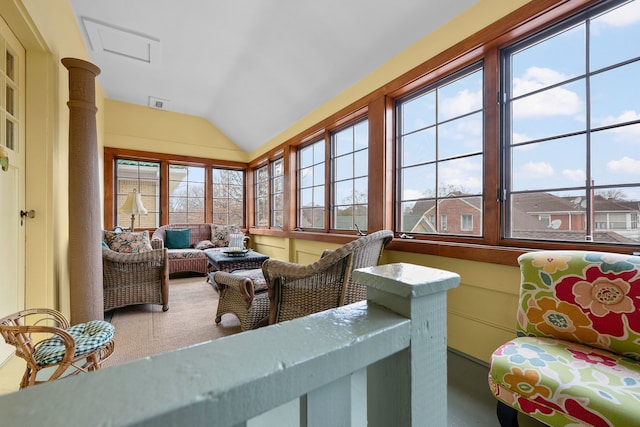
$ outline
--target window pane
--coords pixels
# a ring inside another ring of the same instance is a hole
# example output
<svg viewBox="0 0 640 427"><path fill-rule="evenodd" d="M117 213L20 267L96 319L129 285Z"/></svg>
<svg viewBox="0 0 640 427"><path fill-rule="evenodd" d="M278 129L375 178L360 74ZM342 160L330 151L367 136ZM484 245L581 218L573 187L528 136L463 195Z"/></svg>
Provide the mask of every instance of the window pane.
<svg viewBox="0 0 640 427"><path fill-rule="evenodd" d="M353 178L354 174L353 167L354 158L353 160L353 154L350 154L339 157L334 160L335 168L335 180L345 180L343 179Z"/></svg>
<svg viewBox="0 0 640 427"><path fill-rule="evenodd" d="M627 122L640 119L640 95L634 91L629 90L629 86L623 82L634 82L640 75L640 62L631 64L610 70L593 76L591 80L591 96L592 100L591 109L591 119L593 127L605 126Z"/></svg>
<svg viewBox="0 0 640 427"><path fill-rule="evenodd" d="M438 175L439 179L438 186L438 197L449 197L453 194L459 195L463 194L470 195L482 195L483 171L482 156L476 156L440 162L438 168Z"/></svg>
<svg viewBox="0 0 640 427"><path fill-rule="evenodd" d="M446 158L469 154L480 153L482 152L483 135L482 112L463 117L444 124L438 128L438 158L441 160Z"/></svg>
<svg viewBox="0 0 640 427"><path fill-rule="evenodd" d="M333 175L332 179L334 194L332 194L333 203L332 210L332 228L342 230L356 230L355 223L361 230L365 230L366 220L360 218L356 221L356 211L361 213L367 211L366 205L368 196L366 187L358 183L358 191L355 191L356 181L367 178L355 179L368 176L368 122L365 120L332 134L332 144L334 151L332 155L332 165Z"/></svg>
<svg viewBox="0 0 640 427"><path fill-rule="evenodd" d="M594 132L592 138L591 171L595 185L602 185L634 183L640 183L640 124Z"/></svg>
<svg viewBox="0 0 640 427"><path fill-rule="evenodd" d="M284 188L284 163L283 159L278 159L271 163L271 227L283 228L284 194L283 196Z"/></svg>
<svg viewBox="0 0 640 427"><path fill-rule="evenodd" d="M255 179L254 193L255 224L259 227L269 227L269 185L268 164L259 168L254 171L254 181Z"/></svg>
<svg viewBox="0 0 640 427"><path fill-rule="evenodd" d="M553 88L516 100L511 103L513 121L512 128L514 142L520 142L544 138L550 136L569 133L583 129L586 121L585 80L580 81Z"/></svg>
<svg viewBox="0 0 640 427"><path fill-rule="evenodd" d="M169 223L204 223L204 205L205 201L204 186L204 167L173 165L169 165Z"/></svg>
<svg viewBox="0 0 640 427"><path fill-rule="evenodd" d="M135 189L140 195L143 206L148 212L146 215L134 215L134 228L158 228L160 221L160 164L158 163L137 161L124 159L117 159L115 171L116 179L116 201L115 205L116 215L116 224L129 229L131 225L131 215L118 212L119 208L125 203L129 194Z"/></svg>
<svg viewBox="0 0 640 427"><path fill-rule="evenodd" d="M477 72L465 76L450 83L438 88L438 98L437 102L438 108L438 121L441 122L468 114L482 109L483 92L482 87L482 73Z"/></svg>
<svg viewBox="0 0 640 427"><path fill-rule="evenodd" d="M213 224L245 226L244 215L244 171L218 168L212 168L212 175L213 197L212 202L213 220Z"/></svg>
<svg viewBox="0 0 640 427"><path fill-rule="evenodd" d="M410 200L422 198L430 196L431 197L435 196L436 192L436 179L435 164L429 164L415 167L405 168L402 171L402 179L401 177L402 188L401 192L403 200Z"/></svg>
<svg viewBox="0 0 640 427"><path fill-rule="evenodd" d="M513 98L546 88L568 80L571 77L584 74L586 61L585 56L585 27L581 25L545 39L538 43L534 43L523 48L512 58L512 70L513 78L511 82L511 94Z"/></svg>
<svg viewBox="0 0 640 427"><path fill-rule="evenodd" d="M324 207L325 203L324 196L325 174L324 159L324 140L321 140L304 147L300 149L297 180L298 196L298 227L305 227L316 228L318 224L322 224L320 228L324 228ZM301 167L304 163L305 167Z"/></svg>
<svg viewBox="0 0 640 427"><path fill-rule="evenodd" d="M402 154L401 163L402 166L407 166L434 161L436 158L436 128L432 127L421 131L404 136L401 139Z"/></svg>
<svg viewBox="0 0 640 427"><path fill-rule="evenodd" d="M413 99L411 99L401 104L400 108L401 112L401 133L405 134L434 125L436 121L436 100L435 91L431 91Z"/></svg>
<svg viewBox="0 0 640 427"><path fill-rule="evenodd" d="M591 23L590 40L591 47L590 56L591 70L594 71L606 66L640 56L640 44L636 42L629 42L640 40L640 5L639 1L634 1L595 18Z"/></svg>
<svg viewBox="0 0 640 427"><path fill-rule="evenodd" d="M566 187L584 186L586 175L586 142L583 135L542 142L517 146L512 149L512 187L514 191L557 188Z"/></svg>

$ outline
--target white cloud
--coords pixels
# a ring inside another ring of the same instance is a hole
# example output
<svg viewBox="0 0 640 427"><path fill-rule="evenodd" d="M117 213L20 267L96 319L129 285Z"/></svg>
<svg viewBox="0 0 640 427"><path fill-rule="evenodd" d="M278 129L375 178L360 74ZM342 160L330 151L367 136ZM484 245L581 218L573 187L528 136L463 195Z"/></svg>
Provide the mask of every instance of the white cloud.
<svg viewBox="0 0 640 427"><path fill-rule="evenodd" d="M640 141L640 124L631 125L615 128L610 131L616 134L619 139L636 143ZM640 120L640 114L634 110L628 110L616 117L612 116L607 116L599 121L599 126L605 126L633 121Z"/></svg>
<svg viewBox="0 0 640 427"><path fill-rule="evenodd" d="M565 169L562 171L562 175L569 179L569 180L584 183L586 178L586 174L584 170L578 169Z"/></svg>
<svg viewBox="0 0 640 427"><path fill-rule="evenodd" d="M545 162L529 162L525 164L518 170L517 175L520 177L537 178L553 176L555 173L553 167L549 164Z"/></svg>
<svg viewBox="0 0 640 427"><path fill-rule="evenodd" d="M442 111L442 115L445 117L455 117L473 111L478 110L482 108L482 91L472 92L466 89L457 93L455 97L446 99L441 105Z"/></svg>
<svg viewBox="0 0 640 427"><path fill-rule="evenodd" d="M403 200L412 200L419 199L425 197L425 195L424 191L414 190L416 189L404 189L403 194Z"/></svg>
<svg viewBox="0 0 640 427"><path fill-rule="evenodd" d="M439 172L441 182L448 186L460 188L466 191L475 192L480 192L482 188L482 164L478 162L472 162L467 159L461 159L455 161L447 162L441 165Z"/></svg>
<svg viewBox="0 0 640 427"><path fill-rule="evenodd" d="M512 144L516 144L522 142L529 141L533 139L532 137L525 134L516 133L514 132L512 136ZM521 150L530 150L534 148L532 144L522 146L517 149Z"/></svg>
<svg viewBox="0 0 640 427"><path fill-rule="evenodd" d="M611 27L619 27L617 28L628 26L640 21L640 2L635 1L616 9L604 15L595 21L596 23Z"/></svg>
<svg viewBox="0 0 640 427"><path fill-rule="evenodd" d="M640 174L640 160L630 158L626 156L619 160L614 160L607 163L607 168L611 173L634 174Z"/></svg>
<svg viewBox="0 0 640 427"><path fill-rule="evenodd" d="M522 99L514 103L514 116L518 118L527 117L539 117L563 115L568 116L573 115L583 110L583 102L578 94L564 87L557 87ZM554 84L560 82L565 81L571 77L548 68L538 67L530 67L521 78L514 78L513 97L534 91Z"/></svg>

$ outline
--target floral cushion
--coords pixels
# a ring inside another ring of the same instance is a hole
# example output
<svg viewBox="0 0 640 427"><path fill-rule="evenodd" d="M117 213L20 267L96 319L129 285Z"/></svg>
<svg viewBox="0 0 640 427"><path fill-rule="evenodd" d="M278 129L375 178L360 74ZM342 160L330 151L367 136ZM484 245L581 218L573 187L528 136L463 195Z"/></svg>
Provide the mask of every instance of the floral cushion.
<svg viewBox="0 0 640 427"><path fill-rule="evenodd" d="M519 258L522 279L517 317L517 337L498 348L491 357L489 383L494 394L500 401L549 425L559 426L576 425L611 426L636 425L640 419L640 257L617 254L581 251L545 251L525 254Z"/></svg>
<svg viewBox="0 0 640 427"><path fill-rule="evenodd" d="M173 249L168 252L168 259L180 259L207 258L202 250L197 249Z"/></svg>
<svg viewBox="0 0 640 427"><path fill-rule="evenodd" d="M210 240L203 240L199 242L193 247L196 249L202 250L212 248L216 247L215 246Z"/></svg>
<svg viewBox="0 0 640 427"><path fill-rule="evenodd" d="M104 239L111 250L117 252L134 254L153 250L150 241L148 231L138 232L120 232L104 231Z"/></svg>
<svg viewBox="0 0 640 427"><path fill-rule="evenodd" d="M236 233L240 231L239 227L234 225L222 225L212 224L211 229L212 243L217 247L228 247L230 238L229 235L232 233Z"/></svg>

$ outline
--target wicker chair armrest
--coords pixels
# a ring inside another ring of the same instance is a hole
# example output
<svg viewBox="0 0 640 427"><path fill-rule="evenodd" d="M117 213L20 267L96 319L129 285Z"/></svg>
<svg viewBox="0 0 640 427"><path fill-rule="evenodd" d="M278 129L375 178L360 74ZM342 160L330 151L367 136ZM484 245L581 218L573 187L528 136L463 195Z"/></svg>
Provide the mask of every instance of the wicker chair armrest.
<svg viewBox="0 0 640 427"><path fill-rule="evenodd" d="M131 263L154 262L161 262L166 263L168 258L168 253L166 248L156 249L149 251L132 254L128 253L119 253L103 247L102 250L103 261L110 261L120 263Z"/></svg>
<svg viewBox="0 0 640 427"><path fill-rule="evenodd" d="M223 287L229 287L234 289L241 293L245 301L251 301L254 296L254 289L252 280L242 275L223 271L219 271L214 273L213 279L219 287L221 292Z"/></svg>
<svg viewBox="0 0 640 427"><path fill-rule="evenodd" d="M69 320L59 311L48 308L31 308L19 312L12 316L13 322L22 323L23 321L17 319L23 319L29 316L38 316L38 318L33 324L38 325L47 321L53 320L58 328L66 329L70 327ZM0 323L5 324L5 319L0 319Z"/></svg>
<svg viewBox="0 0 640 427"><path fill-rule="evenodd" d="M154 232L151 237L151 240L160 240L164 241L166 238L166 234L165 227L158 227Z"/></svg>
<svg viewBox="0 0 640 427"><path fill-rule="evenodd" d="M333 252L332 250L326 249L324 250L323 251L320 256L321 258L326 256Z"/></svg>
<svg viewBox="0 0 640 427"><path fill-rule="evenodd" d="M265 261L262 266L264 276L268 283L271 282L270 278L281 277L286 277L292 279L299 279L309 277L314 275L329 268L338 261L346 256L350 255L351 251L345 250L339 248L320 258L312 264L304 265L283 261L271 259Z"/></svg>
<svg viewBox="0 0 640 427"><path fill-rule="evenodd" d="M150 242L153 249L163 249L164 247L164 242L162 239L156 238L155 239L151 239L151 242Z"/></svg>
<svg viewBox="0 0 640 427"><path fill-rule="evenodd" d="M55 336L60 337L65 347L65 352L61 361L57 363L58 367L50 376L50 380L56 379L62 376L74 360L76 347L74 338L64 329L55 326L37 325L20 325L18 326L2 326L3 332L9 332L15 336L20 335L25 335L29 336L29 343L22 340L16 340L18 345L15 344L19 352L26 356L32 357L33 352L37 347ZM47 334L46 336L38 335L39 340L33 340L33 334ZM32 346L32 349L21 348L22 345L28 346Z"/></svg>

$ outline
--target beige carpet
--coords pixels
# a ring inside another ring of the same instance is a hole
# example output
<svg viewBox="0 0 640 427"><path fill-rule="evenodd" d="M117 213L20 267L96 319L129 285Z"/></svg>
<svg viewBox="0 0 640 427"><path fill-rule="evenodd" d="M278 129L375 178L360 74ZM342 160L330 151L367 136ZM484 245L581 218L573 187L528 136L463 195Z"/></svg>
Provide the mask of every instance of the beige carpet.
<svg viewBox="0 0 640 427"><path fill-rule="evenodd" d="M219 325L214 322L218 301L218 294L206 281L205 277L170 279L169 292L169 310L164 313L159 305L140 305L127 307L115 310L111 320L116 329L114 354L102 365L106 367L211 340L240 332L239 320L234 316L227 313Z"/></svg>

